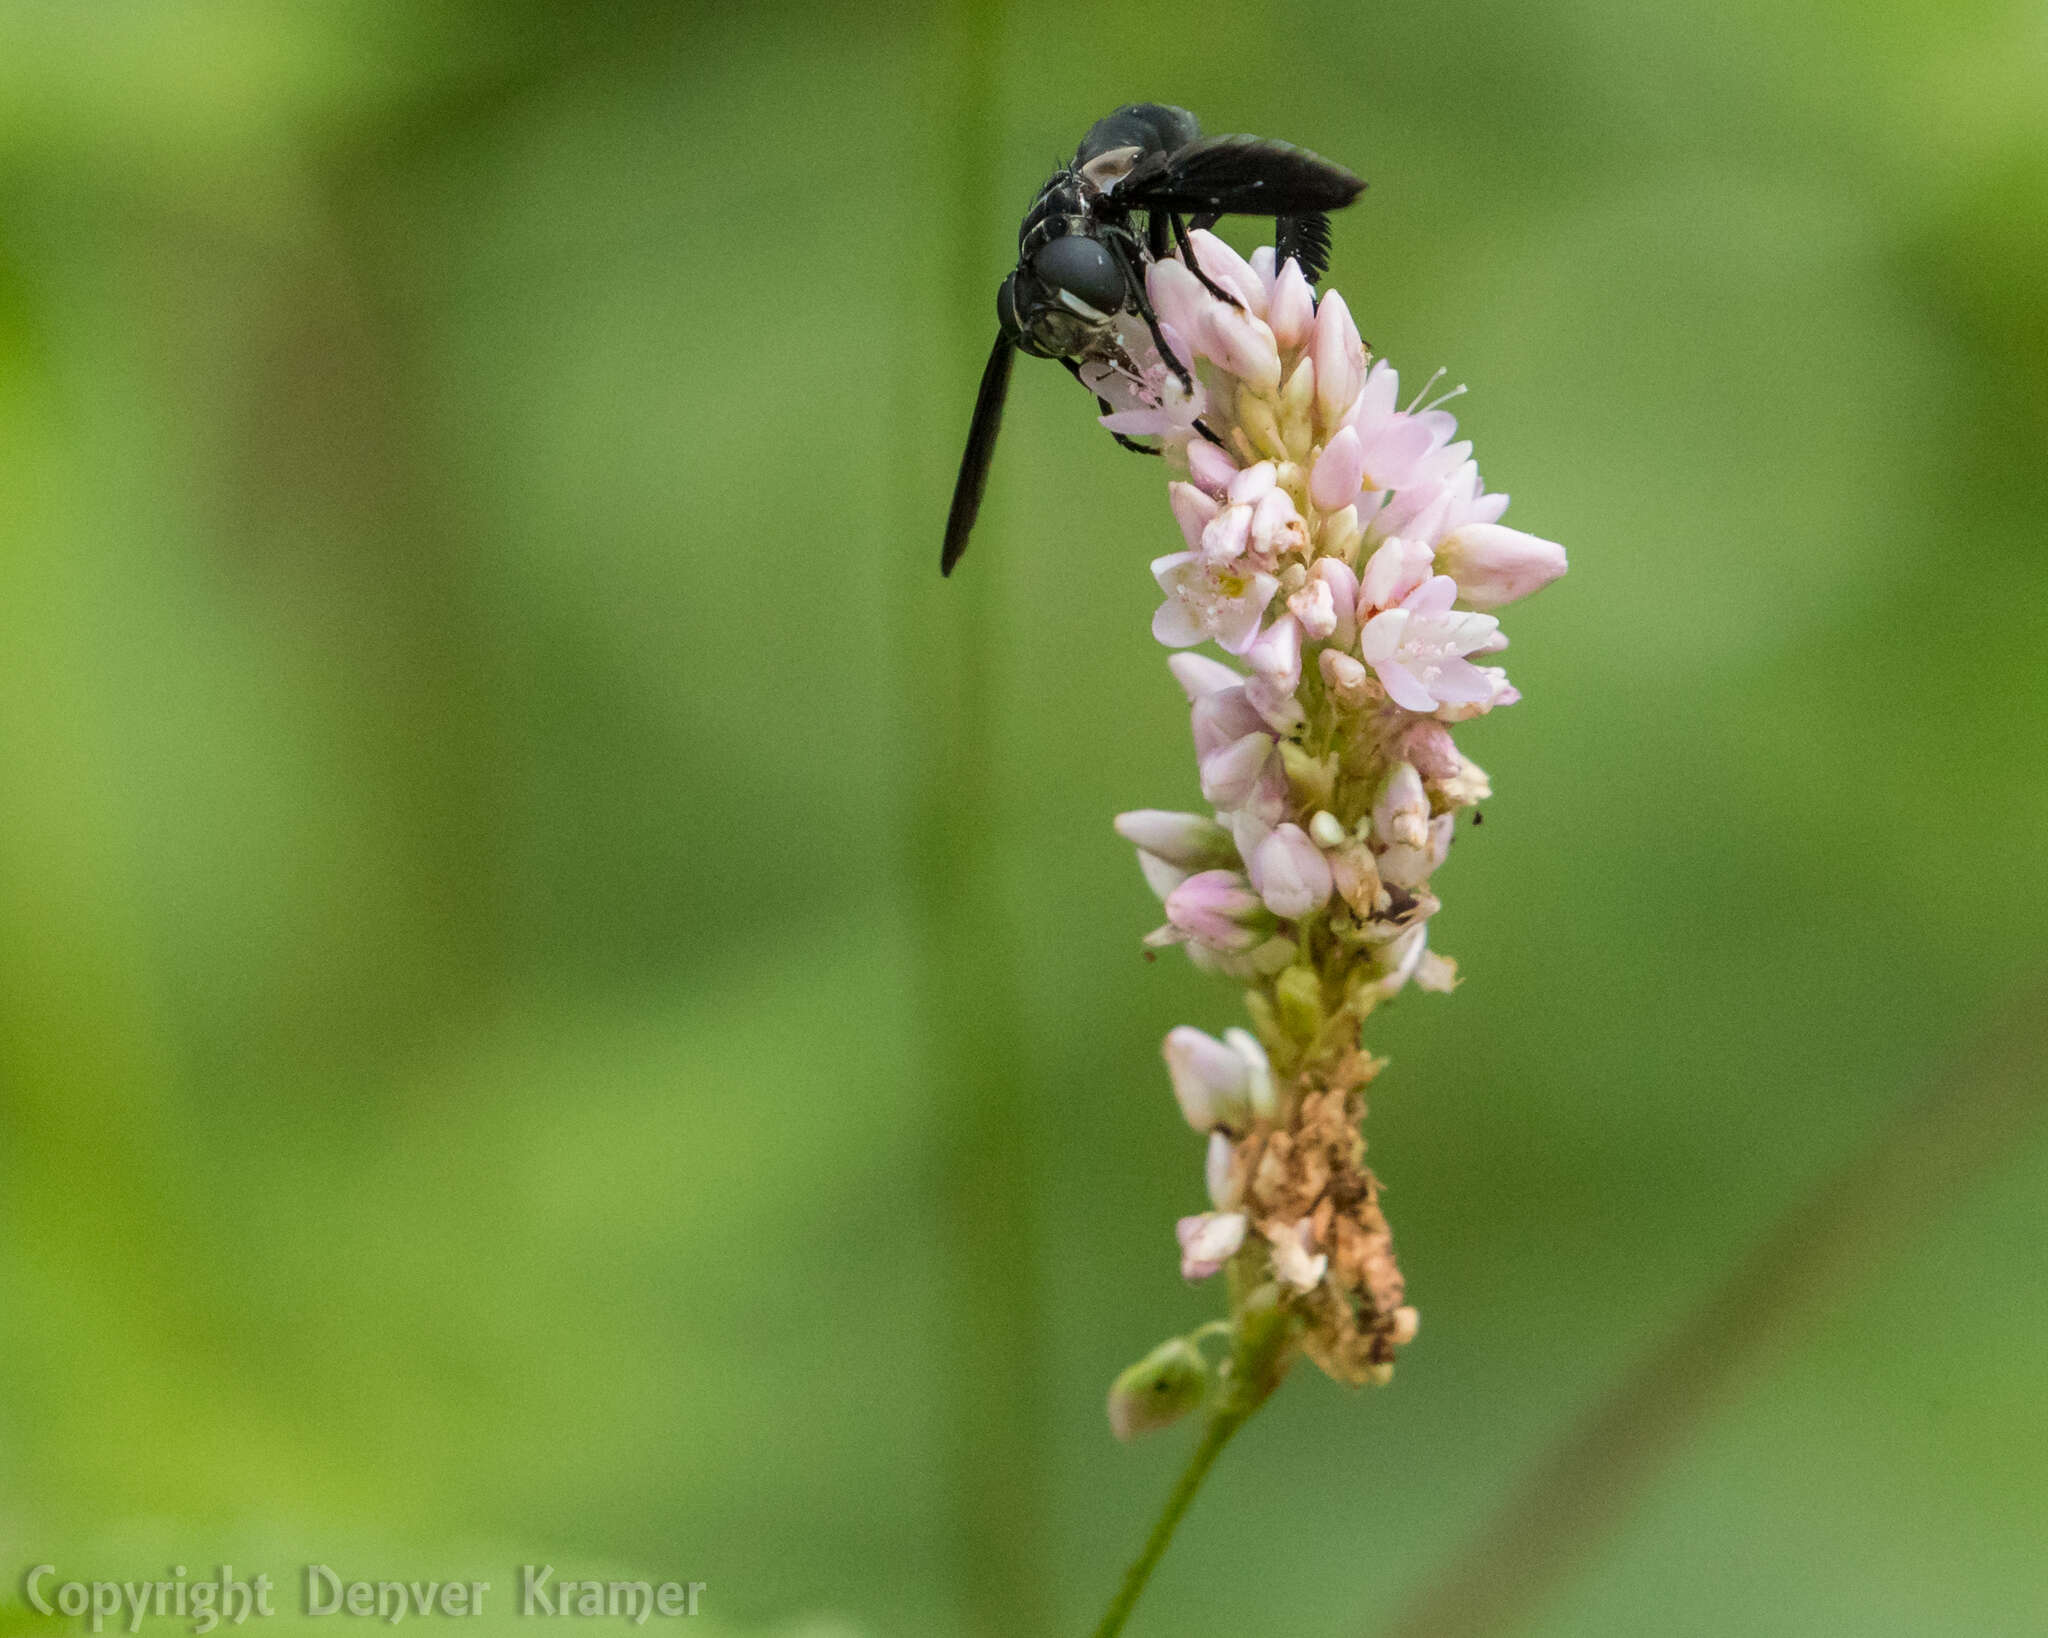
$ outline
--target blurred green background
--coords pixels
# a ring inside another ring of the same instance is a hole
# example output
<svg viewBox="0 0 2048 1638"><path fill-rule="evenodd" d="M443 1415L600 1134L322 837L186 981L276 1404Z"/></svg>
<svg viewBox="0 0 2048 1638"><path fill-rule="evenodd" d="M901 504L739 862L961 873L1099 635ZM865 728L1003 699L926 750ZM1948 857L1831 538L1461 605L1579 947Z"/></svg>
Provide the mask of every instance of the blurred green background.
<svg viewBox="0 0 2048 1638"><path fill-rule="evenodd" d="M2038 970L2048 898L2048 13L2038 4L1166 3L954 9L4 0L0 49L0 1570L162 1574L164 1564L490 1574L528 1559L708 1582L701 1630L1008 1634L1086 1630L1186 1453L1183 1429L1122 1449L1101 1415L1109 1376L1217 1302L1176 1277L1171 1219L1200 1205L1198 1156L1156 1059L1167 1026L1236 1022L1229 988L1136 950L1156 914L1109 815L1195 797L1184 707L1150 639L1148 558L1176 543L1155 471L1118 454L1061 371L1022 367L981 533L954 582L934 573L944 505L1017 216L1094 117L1141 96L1332 154L1373 182L1339 227L1332 281L1409 380L1444 364L1509 522L1568 543L1573 574L1508 619L1523 704L1464 732L1499 792L1438 881L1466 986L1382 1014L1371 1140L1424 1331L1390 1390L1354 1396L1303 1372L1224 1459L1132 1631L1368 1635L1436 1576L1534 1458ZM1905 1246L1773 1351L1526 1630L1550 1634L2028 1634L2048 1630L2048 1141L2026 1142L1957 1201L1899 1198Z"/></svg>

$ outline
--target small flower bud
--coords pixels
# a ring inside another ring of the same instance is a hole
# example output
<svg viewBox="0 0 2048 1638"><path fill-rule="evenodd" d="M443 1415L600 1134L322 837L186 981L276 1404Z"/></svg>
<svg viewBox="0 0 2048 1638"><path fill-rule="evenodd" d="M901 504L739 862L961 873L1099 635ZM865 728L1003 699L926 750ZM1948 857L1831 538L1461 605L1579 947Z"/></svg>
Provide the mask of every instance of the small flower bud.
<svg viewBox="0 0 2048 1638"><path fill-rule="evenodd" d="M1241 675L1228 666L1207 656L1184 652L1171 655L1168 660L1169 668L1186 693L1191 704L1209 696L1241 685L1243 680Z"/></svg>
<svg viewBox="0 0 2048 1638"><path fill-rule="evenodd" d="M1327 1254L1310 1254L1312 1227L1307 1218L1288 1226L1268 1226L1264 1230L1269 1242L1274 1273L1279 1280L1299 1291L1311 1291L1320 1283L1328 1265Z"/></svg>
<svg viewBox="0 0 2048 1638"><path fill-rule="evenodd" d="M1314 566L1315 575L1329 590L1335 624L1328 636L1338 649L1350 649L1355 642L1357 634L1356 611L1358 592L1358 578L1350 566L1339 558L1326 556L1317 560Z"/></svg>
<svg viewBox="0 0 2048 1638"><path fill-rule="evenodd" d="M1261 715L1246 694L1247 679L1231 673L1232 686L1196 700L1190 712L1191 732L1198 759L1223 748L1248 734L1261 732L1263 724Z"/></svg>
<svg viewBox="0 0 2048 1638"><path fill-rule="evenodd" d="M1387 901L1372 853L1362 841L1352 841L1334 850L1330 856L1333 885L1361 922L1368 922L1384 908Z"/></svg>
<svg viewBox="0 0 2048 1638"><path fill-rule="evenodd" d="M1194 549L1209 563L1220 566L1231 563L1243 555L1248 546L1252 515L1251 508L1247 505L1233 503L1218 510L1205 525Z"/></svg>
<svg viewBox="0 0 2048 1638"><path fill-rule="evenodd" d="M1279 399L1280 420L1285 443L1290 450L1310 448L1314 439L1312 418L1315 392L1315 374L1312 360L1304 356L1283 383Z"/></svg>
<svg viewBox="0 0 2048 1638"><path fill-rule="evenodd" d="M1289 610L1301 627L1305 637L1312 641L1322 641L1331 637L1338 627L1336 605L1327 581L1319 576L1291 594L1288 599Z"/></svg>
<svg viewBox="0 0 2048 1638"><path fill-rule="evenodd" d="M1386 541L1374 552L1361 573L1358 600L1361 623L1366 609L1384 609L1397 604L1430 578L1433 555L1426 545L1397 537Z"/></svg>
<svg viewBox="0 0 2048 1638"><path fill-rule="evenodd" d="M1142 875L1151 891L1163 902L1186 878L1189 873L1140 848L1136 855Z"/></svg>
<svg viewBox="0 0 2048 1638"><path fill-rule="evenodd" d="M1265 559L1305 550L1308 544L1307 528L1296 509L1291 496L1283 489L1275 488L1262 497L1253 509L1250 530L1250 549Z"/></svg>
<svg viewBox="0 0 2048 1638"><path fill-rule="evenodd" d="M1275 740L1266 732L1253 732L1202 757L1198 763L1203 798L1216 808L1227 810L1239 807L1251 797L1274 754Z"/></svg>
<svg viewBox="0 0 2048 1638"><path fill-rule="evenodd" d="M1332 891L1331 871L1320 849L1298 824L1281 824L1261 844L1249 862L1250 875L1268 909L1284 919L1300 919L1321 909Z"/></svg>
<svg viewBox="0 0 2048 1638"><path fill-rule="evenodd" d="M1234 1212L1212 1212L1178 1219L1177 1236L1181 1247L1183 1277L1192 1280L1206 1279L1216 1273L1241 1246L1245 1237L1247 1222L1242 1214Z"/></svg>
<svg viewBox="0 0 2048 1638"><path fill-rule="evenodd" d="M1325 1018L1321 980L1314 969L1297 963L1280 973L1274 985L1278 1013L1284 1026L1292 1036L1304 1043L1314 1042L1321 1029Z"/></svg>
<svg viewBox="0 0 2048 1638"><path fill-rule="evenodd" d="M1240 426L1255 448L1276 460L1286 460L1290 454L1273 402L1247 391L1238 394L1237 415Z"/></svg>
<svg viewBox="0 0 2048 1638"><path fill-rule="evenodd" d="M1169 487L1169 503L1190 551L1201 551L1205 531L1220 509L1216 500L1193 483L1171 483Z"/></svg>
<svg viewBox="0 0 2048 1638"><path fill-rule="evenodd" d="M1312 332L1315 316L1315 304L1312 289L1297 262L1291 259L1277 274L1269 301L1267 319L1279 347L1288 350L1299 348Z"/></svg>
<svg viewBox="0 0 2048 1638"><path fill-rule="evenodd" d="M1256 947L1272 924L1259 898L1251 892L1245 878L1232 870L1203 871L1187 878L1168 895L1163 906L1170 924L1188 937L1222 952L1246 952Z"/></svg>
<svg viewBox="0 0 2048 1638"><path fill-rule="evenodd" d="M1278 1112L1277 1090L1266 1053L1256 1036L1241 1028L1233 1027L1225 1030L1223 1038L1247 1065L1247 1095L1253 1115L1261 1119L1270 1119Z"/></svg>
<svg viewBox="0 0 2048 1638"><path fill-rule="evenodd" d="M1220 1210L1230 1210L1236 1206L1241 1189L1233 1182L1235 1146L1229 1136L1221 1131L1211 1131L1205 1158L1205 1184L1212 1203Z"/></svg>
<svg viewBox="0 0 2048 1638"><path fill-rule="evenodd" d="M1317 407L1322 424L1328 428L1338 427L1360 390L1364 377L1364 349L1342 296L1331 290L1317 304L1311 347L1317 375Z"/></svg>
<svg viewBox="0 0 2048 1638"><path fill-rule="evenodd" d="M1306 717L1295 691L1299 682L1298 670L1293 676L1276 679L1254 677L1245 684L1245 698L1268 729L1280 736L1293 736L1305 723Z"/></svg>
<svg viewBox="0 0 2048 1638"><path fill-rule="evenodd" d="M1324 518L1319 548L1325 556L1350 564L1355 563L1363 537L1363 529L1358 506L1348 505L1339 511Z"/></svg>
<svg viewBox="0 0 2048 1638"><path fill-rule="evenodd" d="M1300 681L1302 627L1291 614L1275 620L1258 639L1245 650L1243 658L1254 673L1291 693Z"/></svg>
<svg viewBox="0 0 2048 1638"><path fill-rule="evenodd" d="M1194 1344L1182 1336L1166 1342L1118 1375L1109 1392L1106 1410L1114 1436L1126 1442L1143 1433L1168 1426L1200 1405L1209 1391L1210 1368Z"/></svg>
<svg viewBox="0 0 2048 1638"><path fill-rule="evenodd" d="M1316 461L1311 477L1310 498L1321 511L1333 512L1355 502L1360 494L1365 468L1364 449L1356 430L1348 426L1339 429Z"/></svg>
<svg viewBox="0 0 2048 1638"><path fill-rule="evenodd" d="M1164 258L1151 263L1146 271L1147 294L1162 326L1174 329L1185 341L1197 338L1201 312L1214 301L1203 288L1193 271L1176 258Z"/></svg>
<svg viewBox="0 0 2048 1638"><path fill-rule="evenodd" d="M1220 499L1239 470L1223 450L1203 439L1197 438L1188 445L1187 456L1191 481L1202 490Z"/></svg>
<svg viewBox="0 0 2048 1638"><path fill-rule="evenodd" d="M1394 764L1387 774L1376 797L1372 813L1374 829L1377 835L1389 844L1402 844L1418 848L1426 846L1428 838L1429 802L1420 776L1413 765L1404 761Z"/></svg>
<svg viewBox="0 0 2048 1638"><path fill-rule="evenodd" d="M1332 802L1339 763L1336 752L1322 758L1315 757L1294 741L1282 741L1280 747L1282 765L1285 769L1287 789L1300 809L1308 811L1327 806Z"/></svg>
<svg viewBox="0 0 2048 1638"><path fill-rule="evenodd" d="M1236 864L1237 853L1229 832L1213 820L1200 815L1160 810L1136 810L1117 815L1113 822L1118 835L1141 850L1185 871L1191 872Z"/></svg>
<svg viewBox="0 0 2048 1638"><path fill-rule="evenodd" d="M1341 846L1349 837L1340 819L1326 809L1318 810L1313 816L1307 831L1318 846L1327 850Z"/></svg>
<svg viewBox="0 0 2048 1638"><path fill-rule="evenodd" d="M1197 332L1199 349L1230 374L1239 378L1254 394L1271 395L1281 383L1281 365L1273 333L1264 321L1248 313L1212 301L1203 309Z"/></svg>
<svg viewBox="0 0 2048 1638"><path fill-rule="evenodd" d="M1275 488L1276 469L1273 461L1261 461L1238 472L1231 482L1226 497L1231 505L1253 506Z"/></svg>
<svg viewBox="0 0 2048 1638"><path fill-rule="evenodd" d="M1227 1040L1220 1041L1191 1026L1177 1026L1166 1035L1162 1048L1177 1102L1191 1127L1207 1133L1220 1125L1241 1127L1247 1123L1251 1110L1250 1094L1252 1067L1246 1056Z"/></svg>
<svg viewBox="0 0 2048 1638"><path fill-rule="evenodd" d="M1196 228L1190 238L1200 268L1214 282L1235 293L1251 313L1263 317L1266 310L1266 287L1251 264L1226 241L1207 229Z"/></svg>
<svg viewBox="0 0 2048 1638"><path fill-rule="evenodd" d="M1331 648L1324 648L1319 655L1319 665L1326 683L1339 702L1350 709L1358 709L1370 699L1370 674L1365 666L1354 657Z"/></svg>
<svg viewBox="0 0 2048 1638"><path fill-rule="evenodd" d="M1427 781L1440 781L1453 777L1465 763L1447 729L1432 717L1417 720L1401 741L1406 760L1412 762Z"/></svg>
<svg viewBox="0 0 2048 1638"><path fill-rule="evenodd" d="M1496 523L1467 523L1437 547L1437 567L1457 581L1461 600L1470 606L1488 610L1532 593L1567 572L1567 555L1562 545Z"/></svg>

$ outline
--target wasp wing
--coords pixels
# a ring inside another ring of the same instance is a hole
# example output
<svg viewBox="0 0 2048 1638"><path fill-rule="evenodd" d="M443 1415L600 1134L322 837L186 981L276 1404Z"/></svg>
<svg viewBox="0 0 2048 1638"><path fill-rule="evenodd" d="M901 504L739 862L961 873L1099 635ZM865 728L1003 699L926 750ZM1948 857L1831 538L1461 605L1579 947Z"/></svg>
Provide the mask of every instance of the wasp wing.
<svg viewBox="0 0 2048 1638"><path fill-rule="evenodd" d="M1228 135L1199 139L1171 152L1144 156L1115 187L1112 195L1119 204L1189 213L1301 216L1343 208L1355 200L1366 185L1348 170L1311 152L1283 142L1244 135Z"/></svg>
<svg viewBox="0 0 2048 1638"><path fill-rule="evenodd" d="M941 560L942 575L949 575L963 553L981 505L1005 402L1015 349L1008 337L999 332L983 373L950 508Z"/></svg>

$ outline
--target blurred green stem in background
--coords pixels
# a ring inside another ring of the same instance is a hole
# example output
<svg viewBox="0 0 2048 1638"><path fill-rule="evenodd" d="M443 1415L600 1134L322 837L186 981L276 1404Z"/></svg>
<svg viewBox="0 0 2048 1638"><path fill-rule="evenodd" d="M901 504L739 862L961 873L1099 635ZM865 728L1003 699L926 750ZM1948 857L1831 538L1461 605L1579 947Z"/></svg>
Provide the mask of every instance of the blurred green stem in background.
<svg viewBox="0 0 2048 1638"><path fill-rule="evenodd" d="M921 1009L937 1088L934 1202L945 1277L941 1444L946 1465L942 1493L963 1630L977 1638L1021 1638L1047 1628L1042 1428L1035 1413L1042 1329L1032 1188L1037 1143L1018 1037L1018 990L999 885L999 824L1003 808L995 686L999 663L998 516L984 518L982 553L951 581L941 581L932 429L933 357L978 358L986 347L993 220L990 181L996 138L998 9L968 0L942 0L931 29L924 102L930 111L911 214L942 219L953 246L935 302L953 346L904 354L899 384L905 482L903 690L908 741L918 747L911 884L921 938ZM920 334L930 315L913 315L906 333Z"/></svg>
<svg viewBox="0 0 2048 1638"><path fill-rule="evenodd" d="M2036 980L1986 1021L1950 1071L1899 1108L1876 1135L1793 1206L1745 1259L1548 1454L1419 1599L1387 1629L1392 1638L1499 1638L1522 1629L1548 1596L1631 1516L1660 1472L1707 1420L1731 1382L1911 1235L1924 1232L1978 1179L2018 1151L2048 1105L2048 982Z"/></svg>

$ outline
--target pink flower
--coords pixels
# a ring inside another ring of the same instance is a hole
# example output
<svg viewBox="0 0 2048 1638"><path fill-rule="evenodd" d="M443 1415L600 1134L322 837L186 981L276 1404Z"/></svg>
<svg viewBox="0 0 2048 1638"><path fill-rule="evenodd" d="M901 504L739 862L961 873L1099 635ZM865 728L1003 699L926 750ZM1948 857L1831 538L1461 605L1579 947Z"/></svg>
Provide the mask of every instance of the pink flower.
<svg viewBox="0 0 2048 1638"><path fill-rule="evenodd" d="M1458 587L1449 577L1439 575L1417 588L1399 607L1380 612L1363 626L1360 651L1394 702L1406 709L1429 714L1442 706L1470 705L1491 698L1496 691L1491 681L1464 657L1492 646L1499 623L1492 615L1451 611Z"/></svg>
<svg viewBox="0 0 2048 1638"><path fill-rule="evenodd" d="M1213 496L1223 496L1237 474L1238 468L1220 448L1204 439L1198 439L1188 445L1187 454L1191 481Z"/></svg>
<svg viewBox="0 0 2048 1638"><path fill-rule="evenodd" d="M1449 536L1437 550L1437 567L1456 581L1461 602L1480 609L1494 608L1538 590L1567 571L1567 558L1563 546L1496 523L1467 523Z"/></svg>
<svg viewBox="0 0 2048 1638"><path fill-rule="evenodd" d="M1280 361L1274 334L1264 321L1245 311L1212 301L1202 313L1202 325L1196 341L1196 350L1242 381L1256 393L1271 393L1280 383Z"/></svg>
<svg viewBox="0 0 2048 1638"><path fill-rule="evenodd" d="M1273 1270L1278 1279L1299 1291L1312 1291L1321 1281L1328 1265L1328 1257L1324 1254L1311 1255L1309 1249L1312 1227L1307 1218L1286 1227L1274 1227L1264 1230L1270 1246Z"/></svg>
<svg viewBox="0 0 2048 1638"><path fill-rule="evenodd" d="M1310 480L1310 498L1320 510L1330 512L1357 501L1366 469L1365 449L1355 428L1348 425L1339 429L1316 460Z"/></svg>
<svg viewBox="0 0 2048 1638"><path fill-rule="evenodd" d="M1202 756L1198 764L1203 798L1220 810L1236 810L1248 804L1271 773L1277 770L1279 759L1275 738L1261 728Z"/></svg>
<svg viewBox="0 0 2048 1638"><path fill-rule="evenodd" d="M1277 1104L1269 1061L1257 1039L1242 1029L1227 1030L1221 1040L1191 1026L1178 1026L1167 1034L1161 1047L1178 1104L1192 1128L1206 1133L1219 1127L1242 1128L1255 1116L1271 1116Z"/></svg>
<svg viewBox="0 0 2048 1638"><path fill-rule="evenodd" d="M1210 638L1227 652L1240 653L1258 636L1260 621L1279 584L1273 576L1261 572L1245 575L1214 567L1190 551L1154 559L1150 569L1167 598L1153 617L1153 635L1168 647L1187 647Z"/></svg>
<svg viewBox="0 0 2048 1638"><path fill-rule="evenodd" d="M1176 1233L1181 1249L1181 1265L1184 1278L1195 1280L1205 1279L1217 1273L1243 1243L1247 1227L1245 1215L1235 1212L1210 1212L1178 1219Z"/></svg>
<svg viewBox="0 0 2048 1638"><path fill-rule="evenodd" d="M1253 265L1245 260L1233 247L1209 230L1197 228L1191 233L1190 240L1199 266L1215 283L1235 292L1252 314L1263 317L1266 312L1266 286Z"/></svg>
<svg viewBox="0 0 2048 1638"><path fill-rule="evenodd" d="M1111 407L1099 420L1107 429L1133 438L1155 437L1167 442L1181 442L1195 435L1195 425L1209 409L1206 391L1197 379L1190 391L1159 354L1147 328L1133 315L1125 315L1117 320L1117 338L1121 344L1121 361L1112 355L1094 358L1079 364L1079 379ZM1186 357L1184 344L1169 330L1167 338L1178 356Z"/></svg>
<svg viewBox="0 0 2048 1638"><path fill-rule="evenodd" d="M1189 549L1193 551L1200 551L1205 530L1221 510L1215 498L1195 484L1175 482L1169 485L1169 503Z"/></svg>
<svg viewBox="0 0 2048 1638"><path fill-rule="evenodd" d="M1360 576L1357 603L1360 612L1396 606L1425 582L1432 572L1433 554L1426 545L1396 537L1386 541L1373 553Z"/></svg>
<svg viewBox="0 0 2048 1638"><path fill-rule="evenodd" d="M1338 627L1337 605L1329 581L1319 575L1307 583L1288 599L1288 609L1309 641L1322 641L1331 637Z"/></svg>
<svg viewBox="0 0 2048 1638"><path fill-rule="evenodd" d="M1342 296L1331 290L1318 301L1311 341L1311 355L1315 363L1317 408L1324 426L1335 426L1341 421L1361 390L1365 373L1363 345Z"/></svg>
<svg viewBox="0 0 2048 1638"><path fill-rule="evenodd" d="M1274 621L1243 653L1243 659L1257 677L1291 694L1300 681L1303 628L1291 613Z"/></svg>
<svg viewBox="0 0 2048 1638"><path fill-rule="evenodd" d="M1240 1191L1233 1186L1232 1175L1235 1158L1235 1146L1227 1133L1217 1130L1210 1133L1205 1158L1204 1175L1207 1192L1216 1208L1227 1210L1235 1206Z"/></svg>
<svg viewBox="0 0 2048 1638"><path fill-rule="evenodd" d="M1192 705L1224 691L1241 686L1243 677L1223 663L1207 656L1191 653L1176 653L1168 658L1168 667L1182 687Z"/></svg>
<svg viewBox="0 0 2048 1638"><path fill-rule="evenodd" d="M1251 891L1247 879L1236 871L1219 869L1200 872L1184 880L1167 896L1164 906L1171 932L1222 953L1244 953L1258 946L1272 925L1261 900Z"/></svg>
<svg viewBox="0 0 2048 1638"><path fill-rule="evenodd" d="M1290 351L1300 347L1312 332L1315 316L1315 303L1312 289L1297 262L1291 259L1274 279L1267 306L1267 321L1280 348Z"/></svg>
<svg viewBox="0 0 2048 1638"><path fill-rule="evenodd" d="M1330 867L1314 841L1299 825L1290 822L1279 825L1260 843L1248 861L1249 878L1268 909L1284 919L1297 920L1320 910L1331 894L1333 882Z"/></svg>
<svg viewBox="0 0 2048 1638"><path fill-rule="evenodd" d="M1135 810L1117 815L1113 823L1118 834L1136 847L1179 868L1190 871L1221 866L1235 861L1235 849L1228 832L1213 820L1196 814L1158 810Z"/></svg>

